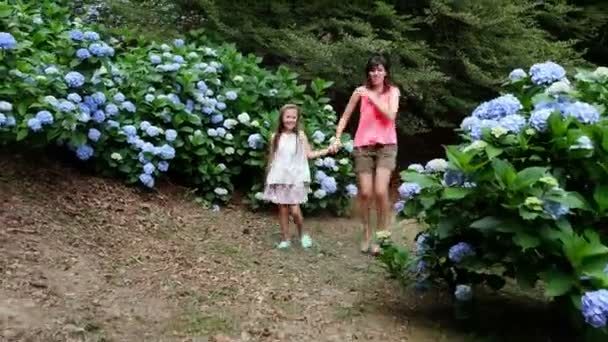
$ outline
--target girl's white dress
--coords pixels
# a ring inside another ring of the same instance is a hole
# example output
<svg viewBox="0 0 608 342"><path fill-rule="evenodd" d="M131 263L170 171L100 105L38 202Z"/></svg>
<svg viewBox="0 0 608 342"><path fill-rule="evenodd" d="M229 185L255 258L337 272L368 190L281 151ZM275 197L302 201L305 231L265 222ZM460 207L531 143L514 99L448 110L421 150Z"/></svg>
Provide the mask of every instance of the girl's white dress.
<svg viewBox="0 0 608 342"><path fill-rule="evenodd" d="M266 179L263 199L278 204L299 204L307 202L311 176L307 157L305 151L303 134L287 133L281 133L277 148L272 159Z"/></svg>

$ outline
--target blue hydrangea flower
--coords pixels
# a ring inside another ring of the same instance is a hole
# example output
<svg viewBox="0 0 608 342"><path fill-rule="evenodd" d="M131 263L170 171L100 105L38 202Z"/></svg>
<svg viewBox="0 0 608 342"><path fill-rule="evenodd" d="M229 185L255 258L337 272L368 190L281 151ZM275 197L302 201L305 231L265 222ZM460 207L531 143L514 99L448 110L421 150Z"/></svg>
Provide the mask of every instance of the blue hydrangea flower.
<svg viewBox="0 0 608 342"><path fill-rule="evenodd" d="M395 203L394 202L393 208L396 213L400 213L404 209L405 205L405 201L404 200L400 200Z"/></svg>
<svg viewBox="0 0 608 342"><path fill-rule="evenodd" d="M420 165L422 164L417 164L416 163L408 165L407 169L410 170L415 171L419 173L423 173L424 171L424 166Z"/></svg>
<svg viewBox="0 0 608 342"><path fill-rule="evenodd" d="M408 182L401 184L401 186L397 189L399 193L402 198L411 198L420 193L421 189L420 185L416 183Z"/></svg>
<svg viewBox="0 0 608 342"><path fill-rule="evenodd" d="M207 135L211 137L214 137L218 136L217 130L213 128L211 128L207 130Z"/></svg>
<svg viewBox="0 0 608 342"><path fill-rule="evenodd" d="M173 58L172 58L175 63L177 63L181 64L185 63L185 62L184 58L180 55L174 55Z"/></svg>
<svg viewBox="0 0 608 342"><path fill-rule="evenodd" d="M457 300L465 302L471 300L473 296L472 288L468 285L457 285L454 294Z"/></svg>
<svg viewBox="0 0 608 342"><path fill-rule="evenodd" d="M153 174L156 169L156 168L152 163L148 162L143 167L144 173L149 174L149 175Z"/></svg>
<svg viewBox="0 0 608 342"><path fill-rule="evenodd" d="M188 113L192 113L194 109L194 101L191 99L187 99L186 104L186 110Z"/></svg>
<svg viewBox="0 0 608 342"><path fill-rule="evenodd" d="M167 98L174 104L180 104L181 102L180 98L176 94L172 93L168 95L167 94Z"/></svg>
<svg viewBox="0 0 608 342"><path fill-rule="evenodd" d="M122 127L122 131L128 136L129 136L133 137L137 135L137 128L132 125L126 125Z"/></svg>
<svg viewBox="0 0 608 342"><path fill-rule="evenodd" d="M91 57L91 53L87 49L83 48L81 48L76 51L76 57L81 60L85 60Z"/></svg>
<svg viewBox="0 0 608 342"><path fill-rule="evenodd" d="M83 144L83 145L78 146L76 150L76 156L81 160L87 160L89 159L93 156L94 152L93 148L87 144Z"/></svg>
<svg viewBox="0 0 608 342"><path fill-rule="evenodd" d="M255 149L261 149L263 146L263 140L262 136L258 133L254 133L249 136L247 141L250 148Z"/></svg>
<svg viewBox="0 0 608 342"><path fill-rule="evenodd" d="M63 112L70 112L76 110L76 105L70 101L64 100L63 99L59 101L58 109Z"/></svg>
<svg viewBox="0 0 608 342"><path fill-rule="evenodd" d="M326 178L322 180L321 185L322 190L323 190L328 194L332 194L336 192L337 190L337 185L336 181L334 177L326 177Z"/></svg>
<svg viewBox="0 0 608 342"><path fill-rule="evenodd" d="M81 103L78 105L81 112L89 114L93 111L90 106L89 106L85 103Z"/></svg>
<svg viewBox="0 0 608 342"><path fill-rule="evenodd" d="M139 126L139 129L143 131L144 131L149 127L152 125L147 121L142 121Z"/></svg>
<svg viewBox="0 0 608 342"><path fill-rule="evenodd" d="M173 129L167 129L165 132L165 139L169 142L173 142L177 137L177 131Z"/></svg>
<svg viewBox="0 0 608 342"><path fill-rule="evenodd" d="M92 43L88 48L88 49L92 55L100 57L105 57L103 56L109 55L108 47L106 45L99 43Z"/></svg>
<svg viewBox="0 0 608 342"><path fill-rule="evenodd" d="M117 115L119 111L118 107L114 104L112 103L110 103L106 105L105 110L106 114L110 117Z"/></svg>
<svg viewBox="0 0 608 342"><path fill-rule="evenodd" d="M213 124L217 124L222 122L223 120L224 119L222 114L216 114L211 117L211 121Z"/></svg>
<svg viewBox="0 0 608 342"><path fill-rule="evenodd" d="M144 98L146 102L150 102L154 101L155 97L153 94L146 94Z"/></svg>
<svg viewBox="0 0 608 342"><path fill-rule="evenodd" d="M16 120L14 116L7 116L4 125L7 127L12 127L16 125Z"/></svg>
<svg viewBox="0 0 608 342"><path fill-rule="evenodd" d="M470 132L473 128L480 125L481 121L480 119L474 116L468 116L463 119L461 123L460 128L464 131Z"/></svg>
<svg viewBox="0 0 608 342"><path fill-rule="evenodd" d="M591 140L588 136L581 136L577 139L575 144L570 147L570 149L572 149L593 150L593 144Z"/></svg>
<svg viewBox="0 0 608 342"><path fill-rule="evenodd" d="M75 71L70 71L72 72L68 72L65 76L64 79L67 85L72 88L78 88L84 85L85 81L85 77L80 73Z"/></svg>
<svg viewBox="0 0 608 342"><path fill-rule="evenodd" d="M205 108L204 106L202 110L205 114L209 114L208 115L213 113L214 112L214 108L212 107L205 106Z"/></svg>
<svg viewBox="0 0 608 342"><path fill-rule="evenodd" d="M1 50L5 50L14 49L17 43L15 39L12 34L5 32L0 32L0 48Z"/></svg>
<svg viewBox="0 0 608 342"><path fill-rule="evenodd" d="M157 55L151 55L149 58L151 63L155 65L160 64L162 61L161 57Z"/></svg>
<svg viewBox="0 0 608 342"><path fill-rule="evenodd" d="M32 131L37 132L41 130L42 128L40 120L36 118L32 118L27 121L27 125Z"/></svg>
<svg viewBox="0 0 608 342"><path fill-rule="evenodd" d="M323 159L319 159L324 167L328 168L329 169L333 169L336 165L335 159L331 157L327 157Z"/></svg>
<svg viewBox="0 0 608 342"><path fill-rule="evenodd" d="M430 235L427 233L422 233L416 238L415 245L415 251L416 255L423 255L430 247L429 242L430 244Z"/></svg>
<svg viewBox="0 0 608 342"><path fill-rule="evenodd" d="M320 144L325 140L325 136L326 137L324 133L318 130L312 133L312 139L316 144Z"/></svg>
<svg viewBox="0 0 608 342"><path fill-rule="evenodd" d="M460 186L464 183L465 179L465 176L461 171L449 169L444 173L443 180L443 182L445 186L450 187L455 187Z"/></svg>
<svg viewBox="0 0 608 342"><path fill-rule="evenodd" d="M516 114L512 114L506 116L499 120L499 125L504 128L509 132L517 134L525 127L526 123L526 119L522 115Z"/></svg>
<svg viewBox="0 0 608 342"><path fill-rule="evenodd" d="M145 173L141 173L143 174L140 174L139 179L142 184L149 188L153 188L155 183L154 178L150 175Z"/></svg>
<svg viewBox="0 0 608 342"><path fill-rule="evenodd" d="M84 97L84 103L90 110L92 112L98 109L98 106L96 102L93 98L93 97L88 95Z"/></svg>
<svg viewBox="0 0 608 342"><path fill-rule="evenodd" d="M100 139L101 135L101 132L95 128L90 128L87 135L88 137L91 141L96 142Z"/></svg>
<svg viewBox="0 0 608 342"><path fill-rule="evenodd" d="M197 83L197 87L200 91L205 92L209 89L208 88L205 82L203 81L198 81Z"/></svg>
<svg viewBox="0 0 608 342"><path fill-rule="evenodd" d="M564 110L564 115L567 117L574 117L578 121L582 123L589 124L593 124L599 121L600 115L598 110L593 106L587 103L578 101L568 105Z"/></svg>
<svg viewBox="0 0 608 342"><path fill-rule="evenodd" d="M94 92L96 93L92 94L92 98L97 105L101 105L106 103L106 97L104 93L100 92Z"/></svg>
<svg viewBox="0 0 608 342"><path fill-rule="evenodd" d="M467 243L463 242L459 242L458 244L452 246L449 250L448 255L449 253L449 258L452 262L456 263L460 262L466 258L475 255L473 248Z"/></svg>
<svg viewBox="0 0 608 342"><path fill-rule="evenodd" d="M216 108L221 111L226 109L226 104L223 102L219 102L216 104Z"/></svg>
<svg viewBox="0 0 608 342"><path fill-rule="evenodd" d="M106 120L106 125L111 128L118 128L120 125L117 121L113 120L108 120L107 122Z"/></svg>
<svg viewBox="0 0 608 342"><path fill-rule="evenodd" d="M54 66L50 66L44 69L44 73L47 75L58 74L59 72L59 70Z"/></svg>
<svg viewBox="0 0 608 342"><path fill-rule="evenodd" d="M485 119L496 120L504 117L510 115L518 113L523 107L521 103L518 98L511 94L507 94L486 102L481 103L473 112L471 115L480 119Z"/></svg>
<svg viewBox="0 0 608 342"><path fill-rule="evenodd" d="M141 149L142 151L146 153L153 153L156 155L160 154L160 148L157 149L152 143L148 142L143 142L142 140Z"/></svg>
<svg viewBox="0 0 608 342"><path fill-rule="evenodd" d="M184 46L185 42L183 39L175 39L174 42L174 46L179 48Z"/></svg>
<svg viewBox="0 0 608 342"><path fill-rule="evenodd" d="M78 116L78 121L85 123L90 121L91 118L90 113L86 112L80 112Z"/></svg>
<svg viewBox="0 0 608 342"><path fill-rule="evenodd" d="M157 167L160 172L167 172L169 168L169 164L168 162L163 160L159 162Z"/></svg>
<svg viewBox="0 0 608 342"><path fill-rule="evenodd" d="M94 41L96 41L100 39L99 33L91 31L86 31L83 36L85 40Z"/></svg>
<svg viewBox="0 0 608 342"><path fill-rule="evenodd" d="M581 309L583 317L588 324L595 328L601 328L605 327L608 319L608 290L604 289L587 292L581 299Z"/></svg>
<svg viewBox="0 0 608 342"><path fill-rule="evenodd" d="M489 129L499 126L499 122L495 120L489 120L483 119L485 120L481 120L477 126L473 126L470 133L471 137L475 140L480 140L484 129L488 128Z"/></svg>
<svg viewBox="0 0 608 342"><path fill-rule="evenodd" d="M529 71L530 76L533 83L537 85L547 85L559 80L560 80L566 76L566 72L564 68L554 62L548 61L549 62L539 63L532 65Z"/></svg>
<svg viewBox="0 0 608 342"><path fill-rule="evenodd" d="M0 127L1 127L5 125L7 121L7 116L2 113L0 113Z"/></svg>
<svg viewBox="0 0 608 342"><path fill-rule="evenodd" d="M160 134L160 130L158 127L154 126L151 126L146 129L146 134L151 137L155 137L159 135Z"/></svg>
<svg viewBox="0 0 608 342"><path fill-rule="evenodd" d="M70 93L69 95L68 93L67 99L72 102L77 104L78 103L82 102L82 99L80 95L76 93Z"/></svg>
<svg viewBox="0 0 608 342"><path fill-rule="evenodd" d="M165 144L160 148L160 153L161 158L168 160L169 159L173 159L175 156L175 150L172 146Z"/></svg>
<svg viewBox="0 0 608 342"><path fill-rule="evenodd" d="M534 129L540 132L544 132L548 128L548 124L547 122L549 118L553 111L552 109L541 109L533 111L530 116L529 121L529 125Z"/></svg>
<svg viewBox="0 0 608 342"><path fill-rule="evenodd" d="M236 92L234 91L227 91L225 95L228 100L236 100L238 96Z"/></svg>
<svg viewBox="0 0 608 342"><path fill-rule="evenodd" d="M314 177L316 182L320 184L324 179L328 177L322 170L317 170L315 173Z"/></svg>
<svg viewBox="0 0 608 342"><path fill-rule="evenodd" d="M114 102L119 104L125 101L126 99L124 94L120 92L119 92L113 96L113 98Z"/></svg>
<svg viewBox="0 0 608 342"><path fill-rule="evenodd" d="M553 201L549 201L547 200L543 202L543 208L544 212L551 216L552 218L556 220L568 214L569 212L569 207L561 203Z"/></svg>
<svg viewBox="0 0 608 342"><path fill-rule="evenodd" d="M54 118L52 114L48 111L44 110L38 112L35 117L39 122L40 124L45 125L51 124L54 122Z"/></svg>
<svg viewBox="0 0 608 342"><path fill-rule="evenodd" d="M349 197L353 197L357 195L358 191L358 189L356 185L352 184L348 184L345 188Z"/></svg>
<svg viewBox="0 0 608 342"><path fill-rule="evenodd" d="M218 135L218 136L223 137L227 134L225 133L227 133L225 128L223 127L218 127L217 129L216 127L216 131Z"/></svg>
<svg viewBox="0 0 608 342"><path fill-rule="evenodd" d="M171 72L178 71L181 67L182 66L178 63L167 63L169 64L165 64L159 65L158 64L157 69L162 72Z"/></svg>
<svg viewBox="0 0 608 342"><path fill-rule="evenodd" d="M517 69L512 70L510 74L509 75L509 79L513 81L517 81L526 77L528 77L527 76L526 72L522 69L521 68L517 68Z"/></svg>
<svg viewBox="0 0 608 342"><path fill-rule="evenodd" d="M131 113L137 112L136 111L136 107L133 103L129 101L126 101L121 104L121 108Z"/></svg>
<svg viewBox="0 0 608 342"><path fill-rule="evenodd" d="M70 37L73 41L80 42L84 39L84 35L81 31L77 30L73 30L71 31L70 32Z"/></svg>
<svg viewBox="0 0 608 342"><path fill-rule="evenodd" d="M96 110L93 115L93 120L98 123L102 123L106 119L106 115L105 115L104 111L100 110Z"/></svg>

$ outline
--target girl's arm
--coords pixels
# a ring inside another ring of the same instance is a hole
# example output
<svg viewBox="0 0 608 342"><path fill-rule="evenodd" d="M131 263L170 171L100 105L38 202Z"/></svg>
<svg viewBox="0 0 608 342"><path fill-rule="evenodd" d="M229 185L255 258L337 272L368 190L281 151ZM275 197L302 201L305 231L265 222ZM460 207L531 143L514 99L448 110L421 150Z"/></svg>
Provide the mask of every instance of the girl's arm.
<svg viewBox="0 0 608 342"><path fill-rule="evenodd" d="M268 154L268 160L266 166L266 176L267 176L274 157L274 153L273 144L274 138L276 134L277 133L273 133L269 141Z"/></svg>
<svg viewBox="0 0 608 342"><path fill-rule="evenodd" d="M309 159L316 159L316 158L325 156L329 153L329 149L327 148L320 150L313 151L304 132L300 132L300 137L303 143L304 148L306 157Z"/></svg>
<svg viewBox="0 0 608 342"><path fill-rule="evenodd" d="M399 107L399 102L400 92L398 88L392 87L390 91L388 104L381 101L378 95L373 92L366 90L368 89L362 90L362 95L367 96L372 103L386 118L391 120L395 120Z"/></svg>

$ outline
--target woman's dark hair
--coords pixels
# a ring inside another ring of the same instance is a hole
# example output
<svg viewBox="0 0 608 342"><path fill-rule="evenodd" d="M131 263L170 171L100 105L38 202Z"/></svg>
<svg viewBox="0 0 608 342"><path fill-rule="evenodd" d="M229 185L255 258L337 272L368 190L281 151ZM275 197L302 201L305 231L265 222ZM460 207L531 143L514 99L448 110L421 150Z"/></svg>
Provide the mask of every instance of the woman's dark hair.
<svg viewBox="0 0 608 342"><path fill-rule="evenodd" d="M366 76L366 87L371 89L371 83L369 73L375 69L380 65L384 67L386 73L383 86L382 93L389 91L392 85L390 78L390 63L387 58L381 55L373 55L368 59L365 70Z"/></svg>

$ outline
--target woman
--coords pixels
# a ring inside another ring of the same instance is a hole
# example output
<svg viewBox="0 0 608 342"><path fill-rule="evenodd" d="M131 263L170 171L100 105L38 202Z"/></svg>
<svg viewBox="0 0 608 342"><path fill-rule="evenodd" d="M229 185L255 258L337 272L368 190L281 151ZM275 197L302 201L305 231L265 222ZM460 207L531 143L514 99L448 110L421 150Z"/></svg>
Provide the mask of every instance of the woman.
<svg viewBox="0 0 608 342"><path fill-rule="evenodd" d="M370 202L375 198L377 215L377 230L385 230L390 217L391 207L388 194L391 175L396 166L397 146L397 135L395 122L398 110L400 93L399 89L390 82L390 75L389 64L385 58L377 55L369 59L366 68L367 79L366 84L355 89L338 124L336 131L336 138L331 150L337 150L341 145L340 138L356 106L360 102L360 118L354 141L354 148L355 169L358 180L358 200L364 232L361 249L364 253L370 250L370 240L373 233L370 220ZM379 247L375 242L370 251L375 254L379 252Z"/></svg>

